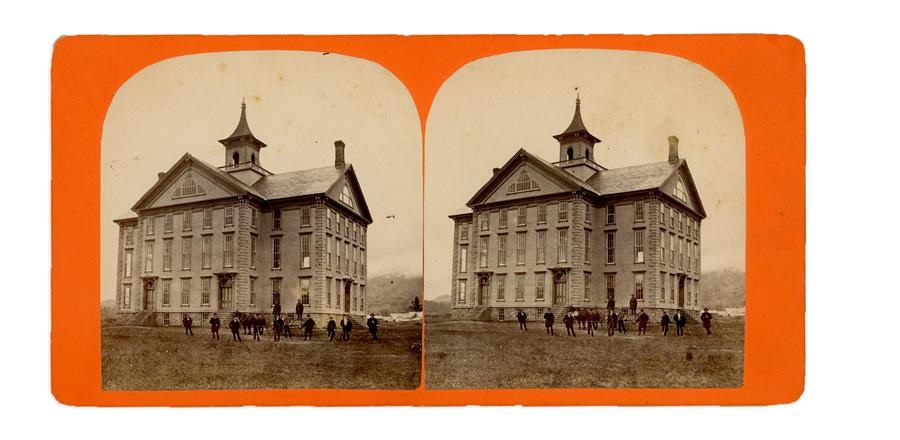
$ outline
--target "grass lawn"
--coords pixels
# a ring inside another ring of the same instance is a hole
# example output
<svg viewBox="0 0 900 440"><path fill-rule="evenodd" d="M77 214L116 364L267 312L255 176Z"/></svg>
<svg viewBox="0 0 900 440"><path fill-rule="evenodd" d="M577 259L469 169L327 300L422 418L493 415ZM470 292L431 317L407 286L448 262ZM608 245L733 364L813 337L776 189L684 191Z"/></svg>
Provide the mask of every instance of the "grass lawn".
<svg viewBox="0 0 900 440"><path fill-rule="evenodd" d="M251 335L243 336L243 343L233 342L227 326L220 329L220 341L213 341L208 327L195 328L193 337L185 336L183 327L155 328L145 327L101 326L102 382L104 390L161 390L240 389L329 388L354 389L414 389L420 385L421 354L410 347L421 342L421 326L417 323L384 323L379 328L380 341L372 341L365 329L354 329L350 342L328 341L323 330L317 328L314 340L305 342L299 337L274 343L270 333L263 336L263 341L253 341Z"/></svg>
<svg viewBox="0 0 900 440"><path fill-rule="evenodd" d="M698 323L688 323L685 337L674 336L674 324L666 338L659 334L659 326L649 326L647 336L638 336L633 333L608 337L603 327L592 337L576 327L577 337L565 336L565 327L560 323L554 326L557 336L546 335L542 322L528 322L529 332L519 332L517 322L478 322L452 321L426 316L425 341L426 388L437 389L539 388L740 388L743 381L743 356L744 320L714 320L713 336L707 336Z"/></svg>

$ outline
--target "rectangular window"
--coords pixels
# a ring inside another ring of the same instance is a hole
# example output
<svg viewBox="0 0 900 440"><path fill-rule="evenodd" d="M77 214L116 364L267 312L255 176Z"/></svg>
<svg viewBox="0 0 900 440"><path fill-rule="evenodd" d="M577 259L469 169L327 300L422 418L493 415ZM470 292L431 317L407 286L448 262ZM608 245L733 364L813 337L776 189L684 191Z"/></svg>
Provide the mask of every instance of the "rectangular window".
<svg viewBox="0 0 900 440"><path fill-rule="evenodd" d="M644 201L635 202L634 209L634 222L643 222L645 217L644 214Z"/></svg>
<svg viewBox="0 0 900 440"><path fill-rule="evenodd" d="M335 247L336 267L336 272L342 272L342 261L341 252L342 248L341 244L340 239L336 236L334 240Z"/></svg>
<svg viewBox="0 0 900 440"><path fill-rule="evenodd" d="M351 224L350 218L345 218L344 225L344 237L349 238L350 236L350 222Z"/></svg>
<svg viewBox="0 0 900 440"><path fill-rule="evenodd" d="M311 278L300 278L300 297L302 304L306 305L310 305L310 284Z"/></svg>
<svg viewBox="0 0 900 440"><path fill-rule="evenodd" d="M171 322L170 315L169 313L162 313L162 318L163 326L170 326Z"/></svg>
<svg viewBox="0 0 900 440"><path fill-rule="evenodd" d="M537 223L540 224L546 224L547 204L545 203L541 203L537 205Z"/></svg>
<svg viewBox="0 0 900 440"><path fill-rule="evenodd" d="M660 272L659 285L660 285L659 302L665 302L666 292L666 286L668 278L667 274L664 272Z"/></svg>
<svg viewBox="0 0 900 440"><path fill-rule="evenodd" d="M367 276L366 267L366 258L365 251L364 249L360 249L360 255L361 273L362 277L366 277Z"/></svg>
<svg viewBox="0 0 900 440"><path fill-rule="evenodd" d="M358 310L358 301L357 290L357 286L358 285L354 284L351 286L352 308L354 311Z"/></svg>
<svg viewBox="0 0 900 440"><path fill-rule="evenodd" d="M517 208L517 226L525 226L526 224L526 219L527 209L525 206L521 206Z"/></svg>
<svg viewBox="0 0 900 440"><path fill-rule="evenodd" d="M332 280L330 277L326 277L325 283L326 289L326 307L331 308L332 306Z"/></svg>
<svg viewBox="0 0 900 440"><path fill-rule="evenodd" d="M171 213L166 213L164 219L165 217L164 224L164 233L172 233L173 231L174 219L174 215Z"/></svg>
<svg viewBox="0 0 900 440"><path fill-rule="evenodd" d="M281 278L271 279L271 289L272 291L271 306L281 303L280 299L281 299L280 293L281 293Z"/></svg>
<svg viewBox="0 0 900 440"><path fill-rule="evenodd" d="M210 302L211 282L211 277L202 277L201 280L201 305L208 306Z"/></svg>
<svg viewBox="0 0 900 440"><path fill-rule="evenodd" d="M300 227L306 227L310 226L311 222L310 215L310 206L302 206L300 209Z"/></svg>
<svg viewBox="0 0 900 440"><path fill-rule="evenodd" d="M645 297L643 296L644 288L644 272L634 273L634 295L636 299L641 300Z"/></svg>
<svg viewBox="0 0 900 440"><path fill-rule="evenodd" d="M129 246L133 245L134 241L134 228L131 226L125 226L124 229L124 236L125 246Z"/></svg>
<svg viewBox="0 0 900 440"><path fill-rule="evenodd" d="M676 275L674 274L670 274L669 285L669 302L674 304L675 300L675 293L676 279Z"/></svg>
<svg viewBox="0 0 900 440"><path fill-rule="evenodd" d="M482 213L479 215L480 221L480 229L483 231L489 230L489 213L485 212L486 213Z"/></svg>
<svg viewBox="0 0 900 440"><path fill-rule="evenodd" d="M479 242L479 267L484 268L488 266L488 260L489 236L481 236Z"/></svg>
<svg viewBox="0 0 900 440"><path fill-rule="evenodd" d="M461 303L465 303L466 301L466 294L467 284L466 280L459 280L458 283L458 302Z"/></svg>
<svg viewBox="0 0 900 440"><path fill-rule="evenodd" d="M526 236L526 232L516 232L517 240L517 244L516 265L525 265L525 256Z"/></svg>
<svg viewBox="0 0 900 440"><path fill-rule="evenodd" d="M692 288L691 290L692 280L690 279L686 279L685 282L686 296L686 300L685 304L691 304L692 296Z"/></svg>
<svg viewBox="0 0 900 440"><path fill-rule="evenodd" d="M535 275L535 301L544 301L545 281L545 272L536 272Z"/></svg>
<svg viewBox="0 0 900 440"><path fill-rule="evenodd" d="M133 250L125 250L124 273L124 277L132 277L133 261Z"/></svg>
<svg viewBox="0 0 900 440"><path fill-rule="evenodd" d="M558 244L557 242L558 257L557 259L558 263L566 263L568 254L568 229L559 229L558 232Z"/></svg>
<svg viewBox="0 0 900 440"><path fill-rule="evenodd" d="M300 236L300 268L311 268L311 258L310 256L311 252L310 248L311 240L311 234L304 234Z"/></svg>
<svg viewBox="0 0 900 440"><path fill-rule="evenodd" d="M507 228L508 224L508 210L506 209L501 209L499 212L499 229L503 229Z"/></svg>
<svg viewBox="0 0 900 440"><path fill-rule="evenodd" d="M192 282L192 278L181 278L181 306L186 307L190 305L190 295Z"/></svg>
<svg viewBox="0 0 900 440"><path fill-rule="evenodd" d="M207 269L211 268L211 243L212 235L203 235L201 238L201 265L203 269Z"/></svg>
<svg viewBox="0 0 900 440"><path fill-rule="evenodd" d="M345 242L344 245L344 273L349 275L350 271L350 246L349 242Z"/></svg>
<svg viewBox="0 0 900 440"><path fill-rule="evenodd" d="M281 237L272 237L272 266L273 270L281 268Z"/></svg>
<svg viewBox="0 0 900 440"><path fill-rule="evenodd" d="M558 203L558 222L568 222L568 202L563 201Z"/></svg>
<svg viewBox="0 0 900 440"><path fill-rule="evenodd" d="M224 209L224 227L232 227L234 224L234 206L226 206Z"/></svg>
<svg viewBox="0 0 900 440"><path fill-rule="evenodd" d="M173 243L172 239L163 239L163 271L171 271L171 264L173 247Z"/></svg>
<svg viewBox="0 0 900 440"><path fill-rule="evenodd" d="M182 266L182 270L190 270L192 266L192 237L182 237L182 253L181 258Z"/></svg>
<svg viewBox="0 0 900 440"><path fill-rule="evenodd" d="M223 267L229 268L233 267L233 244L234 234L225 234L223 237Z"/></svg>
<svg viewBox="0 0 900 440"><path fill-rule="evenodd" d="M586 272L584 274L584 302L590 302L592 297L591 274L592 273Z"/></svg>
<svg viewBox="0 0 900 440"><path fill-rule="evenodd" d="M669 227L672 229L676 228L675 227L675 209L671 207L668 209L669 213Z"/></svg>
<svg viewBox="0 0 900 440"><path fill-rule="evenodd" d="M698 273L700 272L700 250L699 243L694 243L694 254L695 256L694 260L694 264L695 266L694 271Z"/></svg>
<svg viewBox="0 0 900 440"><path fill-rule="evenodd" d="M357 276L358 272L358 248L354 245L352 249L353 261L353 268L352 272L353 276Z"/></svg>
<svg viewBox="0 0 900 440"><path fill-rule="evenodd" d="M498 321L505 321L505 309L503 308L498 308Z"/></svg>
<svg viewBox="0 0 900 440"><path fill-rule="evenodd" d="M467 241L469 238L469 224L467 223L462 223L464 224L460 224L460 230L459 228L460 233L459 240L462 241Z"/></svg>
<svg viewBox="0 0 900 440"><path fill-rule="evenodd" d="M676 235L673 233L671 233L669 239L670 259L669 257L670 262L670 266L674 267L676 262Z"/></svg>
<svg viewBox="0 0 900 440"><path fill-rule="evenodd" d="M635 263L644 263L644 229L638 229L634 231L634 247Z"/></svg>
<svg viewBox="0 0 900 440"><path fill-rule="evenodd" d="M506 274L497 274L497 302L501 302L505 301L505 284Z"/></svg>
<svg viewBox="0 0 900 440"><path fill-rule="evenodd" d="M145 257L144 272L153 272L154 240L149 240L145 242L143 252Z"/></svg>
<svg viewBox="0 0 900 440"><path fill-rule="evenodd" d="M609 225L613 225L616 223L615 214L615 205L609 205L607 206L606 219L606 224Z"/></svg>
<svg viewBox="0 0 900 440"><path fill-rule="evenodd" d="M659 263L663 265L666 263L666 236L664 230L659 230Z"/></svg>
<svg viewBox="0 0 900 440"><path fill-rule="evenodd" d="M335 301L336 307L340 308L342 303L342 299L341 280L337 279L334 280L335 297Z"/></svg>
<svg viewBox="0 0 900 440"><path fill-rule="evenodd" d="M188 232L192 230L192 212L190 211L186 211L182 213L182 222L183 230L184 232Z"/></svg>
<svg viewBox="0 0 900 440"><path fill-rule="evenodd" d="M144 219L145 227L145 235L154 235L155 231L155 218L151 217Z"/></svg>
<svg viewBox="0 0 900 440"><path fill-rule="evenodd" d="M679 268L684 268L684 239L679 237L678 242L678 256Z"/></svg>
<svg viewBox="0 0 900 440"><path fill-rule="evenodd" d="M280 230L282 227L282 211L279 209L275 209L272 214L272 229L275 230Z"/></svg>
<svg viewBox="0 0 900 440"><path fill-rule="evenodd" d="M693 269L692 261L693 257L693 248L694 250L692 243L688 242L687 242L686 246L687 248L686 265L685 265L687 270L690 271Z"/></svg>
<svg viewBox="0 0 900 440"><path fill-rule="evenodd" d="M251 277L249 281L250 281L249 290L249 305L251 306L255 306L256 302L256 278L252 277Z"/></svg>
<svg viewBox="0 0 900 440"><path fill-rule="evenodd" d="M122 304L124 308L130 308L131 306L132 284L127 284L123 286L123 293Z"/></svg>
<svg viewBox="0 0 900 440"><path fill-rule="evenodd" d="M250 239L250 268L256 268L257 259L258 241L258 236L254 234L251 234Z"/></svg>
<svg viewBox="0 0 900 440"><path fill-rule="evenodd" d="M615 298L615 273L609 273L605 275L605 280L606 288L607 300Z"/></svg>
<svg viewBox="0 0 900 440"><path fill-rule="evenodd" d="M170 306L171 300L171 279L161 279L162 287L161 285L162 299L162 307L166 307Z"/></svg>
<svg viewBox="0 0 900 440"><path fill-rule="evenodd" d="M587 203L584 203L583 206L584 206L585 214L585 222L589 224L592 222L592 210L591 206Z"/></svg>
<svg viewBox="0 0 900 440"><path fill-rule="evenodd" d="M498 236L498 251L497 262L498 266L506 266L507 248L507 234L502 234Z"/></svg>
<svg viewBox="0 0 900 440"><path fill-rule="evenodd" d="M679 232L683 232L684 230L684 217L683 213L679 212L678 215L678 230Z"/></svg>
<svg viewBox="0 0 900 440"><path fill-rule="evenodd" d="M515 301L519 302L524 301L525 279L525 273L516 273L516 284L515 297Z"/></svg>
<svg viewBox="0 0 900 440"><path fill-rule="evenodd" d="M359 225L355 223L353 223L352 238L353 240L358 241L358 233Z"/></svg>
<svg viewBox="0 0 900 440"><path fill-rule="evenodd" d="M606 264L615 264L615 232L606 232Z"/></svg>
<svg viewBox="0 0 900 440"><path fill-rule="evenodd" d="M585 264L591 264L591 251L592 231L588 229L585 229L584 240L585 245L584 246L585 252L584 256L584 260Z"/></svg>
<svg viewBox="0 0 900 440"><path fill-rule="evenodd" d="M251 227L254 228L258 228L258 211L254 208L250 207L251 215Z"/></svg>
<svg viewBox="0 0 900 440"><path fill-rule="evenodd" d="M210 209L205 209L203 212L203 221L202 225L203 229L211 229L212 227L212 210Z"/></svg>
<svg viewBox="0 0 900 440"><path fill-rule="evenodd" d="M536 264L545 264L546 258L546 230L538 230L536 239Z"/></svg>
<svg viewBox="0 0 900 440"><path fill-rule="evenodd" d="M332 269L332 239L330 235L326 235L325 246L326 244L326 269Z"/></svg>

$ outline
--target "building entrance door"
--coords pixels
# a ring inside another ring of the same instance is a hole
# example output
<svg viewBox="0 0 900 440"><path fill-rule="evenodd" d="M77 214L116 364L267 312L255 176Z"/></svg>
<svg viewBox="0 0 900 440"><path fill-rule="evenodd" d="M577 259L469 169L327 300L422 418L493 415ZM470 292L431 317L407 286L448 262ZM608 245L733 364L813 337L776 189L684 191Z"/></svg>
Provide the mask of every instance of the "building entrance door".
<svg viewBox="0 0 900 440"><path fill-rule="evenodd" d="M233 289L231 285L220 285L219 292L219 310L230 310L232 305Z"/></svg>
<svg viewBox="0 0 900 440"><path fill-rule="evenodd" d="M155 290L154 287L145 288L143 299L142 310L152 310L153 299Z"/></svg>
<svg viewBox="0 0 900 440"><path fill-rule="evenodd" d="M349 314L350 310L351 296L351 282L344 282L344 312Z"/></svg>
<svg viewBox="0 0 900 440"><path fill-rule="evenodd" d="M480 306L486 303L490 293L490 280L488 276L484 276L480 278L479 284L479 288L477 298L477 304Z"/></svg>
<svg viewBox="0 0 900 440"><path fill-rule="evenodd" d="M559 273L554 276L553 295L553 305L560 305L565 304L567 297L567 284L566 275L563 273Z"/></svg>

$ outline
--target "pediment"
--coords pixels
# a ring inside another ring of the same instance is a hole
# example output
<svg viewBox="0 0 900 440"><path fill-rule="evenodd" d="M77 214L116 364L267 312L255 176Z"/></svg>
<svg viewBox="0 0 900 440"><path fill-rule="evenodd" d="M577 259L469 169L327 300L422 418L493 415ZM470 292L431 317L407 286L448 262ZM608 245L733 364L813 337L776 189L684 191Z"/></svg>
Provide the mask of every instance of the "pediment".
<svg viewBox="0 0 900 440"><path fill-rule="evenodd" d="M350 211L371 222L371 217L360 186L351 167L349 167L342 177L331 186L326 194L329 198L333 199L337 204Z"/></svg>
<svg viewBox="0 0 900 440"><path fill-rule="evenodd" d="M186 155L167 171L164 177L156 182L141 198L132 209L137 210L174 206L224 198L244 194L234 183L227 181L226 176L219 176L217 171Z"/></svg>
<svg viewBox="0 0 900 440"><path fill-rule="evenodd" d="M686 163L684 163L663 184L659 189L662 192L676 200L703 217L706 215L701 201L692 177Z"/></svg>

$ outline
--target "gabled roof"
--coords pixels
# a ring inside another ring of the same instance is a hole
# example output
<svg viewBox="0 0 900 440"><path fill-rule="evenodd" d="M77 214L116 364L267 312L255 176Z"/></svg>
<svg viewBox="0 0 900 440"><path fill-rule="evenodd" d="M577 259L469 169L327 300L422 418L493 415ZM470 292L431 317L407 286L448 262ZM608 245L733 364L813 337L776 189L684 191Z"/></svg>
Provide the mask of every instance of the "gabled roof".
<svg viewBox="0 0 900 440"><path fill-rule="evenodd" d="M272 175L263 177L254 184L252 188L260 193L265 200L270 201L281 199L318 195L325 195L331 192L334 187L342 182L345 175L355 194L355 199L364 218L371 224L372 219L353 168L350 163L340 167L330 166Z"/></svg>
<svg viewBox="0 0 900 440"><path fill-rule="evenodd" d="M586 181L600 196L660 188L665 182L681 164L680 162L674 164L664 161L620 168L601 170Z"/></svg>

